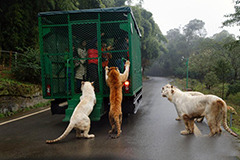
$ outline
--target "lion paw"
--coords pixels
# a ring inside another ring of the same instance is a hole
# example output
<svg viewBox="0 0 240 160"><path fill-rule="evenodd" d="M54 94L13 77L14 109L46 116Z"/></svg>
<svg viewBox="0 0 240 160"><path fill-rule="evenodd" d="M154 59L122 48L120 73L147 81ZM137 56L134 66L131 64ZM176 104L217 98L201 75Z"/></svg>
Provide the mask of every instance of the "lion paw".
<svg viewBox="0 0 240 160"><path fill-rule="evenodd" d="M78 134L77 133L76 138L83 138L84 136L84 134L82 133Z"/></svg>
<svg viewBox="0 0 240 160"><path fill-rule="evenodd" d="M108 70L109 69L107 65L105 68L105 70Z"/></svg>
<svg viewBox="0 0 240 160"><path fill-rule="evenodd" d="M183 135L187 135L191 133L187 130L185 130L181 131L182 136Z"/></svg>
<svg viewBox="0 0 240 160"><path fill-rule="evenodd" d="M182 118L178 117L174 120L179 121L181 121L181 119Z"/></svg>
<svg viewBox="0 0 240 160"><path fill-rule="evenodd" d="M94 138L96 136L94 134L90 134L86 136L83 137L89 139L90 138Z"/></svg>
<svg viewBox="0 0 240 160"><path fill-rule="evenodd" d="M200 123L203 121L204 117L200 118L196 118L198 119L196 120L199 124Z"/></svg>
<svg viewBox="0 0 240 160"><path fill-rule="evenodd" d="M117 136L111 136L112 139L116 139L119 138L120 135L115 135Z"/></svg>
<svg viewBox="0 0 240 160"><path fill-rule="evenodd" d="M109 133L110 134L114 133L114 130L109 130L108 134Z"/></svg>
<svg viewBox="0 0 240 160"><path fill-rule="evenodd" d="M126 66L129 65L130 65L130 61L128 59L125 64Z"/></svg>

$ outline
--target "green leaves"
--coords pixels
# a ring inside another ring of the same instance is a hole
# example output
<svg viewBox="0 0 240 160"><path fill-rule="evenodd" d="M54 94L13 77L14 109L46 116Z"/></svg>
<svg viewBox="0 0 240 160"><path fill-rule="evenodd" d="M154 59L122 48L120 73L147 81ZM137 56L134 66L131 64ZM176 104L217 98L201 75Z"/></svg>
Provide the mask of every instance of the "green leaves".
<svg viewBox="0 0 240 160"><path fill-rule="evenodd" d="M35 50L32 48L26 48L26 51L18 57L17 61L16 66L12 68L12 72L16 80L23 81L34 83L40 83L41 81L41 72L40 59L40 55L39 50Z"/></svg>
<svg viewBox="0 0 240 160"><path fill-rule="evenodd" d="M145 68L149 68L153 63L151 62L154 61L162 54L167 51L166 47L163 44L163 42L167 42L166 38L165 37L162 33L158 26L155 22L152 16L152 13L144 9L139 6L134 6L136 7L132 7L133 11L135 17L142 34L141 43L142 63L143 71L144 73Z"/></svg>
<svg viewBox="0 0 240 160"><path fill-rule="evenodd" d="M235 0L235 4L234 9L235 9L235 13L229 14L224 16L227 18L230 18L222 23L224 27L225 26L232 26L236 25L239 26L240 24L240 8L239 3L240 5L240 0Z"/></svg>

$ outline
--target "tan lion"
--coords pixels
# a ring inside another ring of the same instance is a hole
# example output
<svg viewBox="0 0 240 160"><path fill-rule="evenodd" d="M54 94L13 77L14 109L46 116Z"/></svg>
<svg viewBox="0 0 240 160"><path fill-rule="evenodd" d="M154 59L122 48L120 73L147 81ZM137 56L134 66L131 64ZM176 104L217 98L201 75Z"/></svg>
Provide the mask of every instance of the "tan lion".
<svg viewBox="0 0 240 160"><path fill-rule="evenodd" d="M122 89L123 83L127 80L129 73L130 62L128 61L126 61L125 66L125 70L123 74L120 73L117 67L112 67L108 68L108 65L105 69L105 76L106 82L110 89L110 103L109 120L112 128L109 132L110 134L115 132L116 130L117 132L117 136L110 136L113 138L117 138L119 137L121 132L122 116L122 109L121 105L122 101Z"/></svg>
<svg viewBox="0 0 240 160"><path fill-rule="evenodd" d="M222 130L221 129L221 122L223 122L223 128L231 134L237 137L238 135L232 131L231 130L227 125L227 110L228 108L224 100L214 95L213 95L192 96L187 93L183 92L172 85L170 88L163 88L162 93L162 97L167 97L169 101L173 103L179 110L181 114L180 116L181 116L184 121L185 126L185 130L181 131L181 134L185 135L194 133L194 118L198 118L204 116L206 117L210 131L209 137L210 136L212 136L216 134L220 134Z"/></svg>

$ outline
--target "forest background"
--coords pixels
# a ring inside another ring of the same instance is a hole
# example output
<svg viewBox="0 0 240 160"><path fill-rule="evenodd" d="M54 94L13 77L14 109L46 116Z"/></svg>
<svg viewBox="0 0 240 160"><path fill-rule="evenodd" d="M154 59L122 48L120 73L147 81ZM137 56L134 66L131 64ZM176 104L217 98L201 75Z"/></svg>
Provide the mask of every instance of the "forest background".
<svg viewBox="0 0 240 160"><path fill-rule="evenodd" d="M2 0L0 8L0 92L0 96L6 94L3 88L12 83L15 85L21 82L33 84L41 84L41 73L39 46L38 20L37 15L39 12L71 10L127 6L131 6L134 15L142 35L141 42L142 62L143 74L153 76L169 76L182 79L186 77L186 73L188 73L188 79L184 79L184 83L188 80L189 82L188 88L208 93L215 94L229 101L233 105L236 110L239 110L240 98L240 43L238 35L234 35L230 34L225 30L210 37L206 37L207 33L204 27L205 23L202 20L194 19L181 28L170 29L167 33L167 35L163 35L158 25L154 21L152 13L142 7L143 0L136 0L134 6L132 0L43 0L39 1L19 0ZM240 25L240 0L235 0L235 12L225 16L229 19L223 23L224 26ZM15 55L18 54L17 66L7 62L12 58L11 54ZM182 89L186 89L186 85L181 85ZM240 119L236 122L240 124Z"/></svg>

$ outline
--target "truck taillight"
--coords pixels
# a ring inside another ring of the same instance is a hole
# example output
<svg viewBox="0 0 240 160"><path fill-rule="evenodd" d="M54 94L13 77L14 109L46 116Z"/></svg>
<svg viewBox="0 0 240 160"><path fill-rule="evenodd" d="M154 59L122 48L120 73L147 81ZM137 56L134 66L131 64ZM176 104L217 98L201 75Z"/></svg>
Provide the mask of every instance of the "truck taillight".
<svg viewBox="0 0 240 160"><path fill-rule="evenodd" d="M49 83L46 88L47 95L50 96L51 96L51 87Z"/></svg>
<svg viewBox="0 0 240 160"><path fill-rule="evenodd" d="M125 93L129 93L130 89L129 85L130 87L130 82L128 80L124 82L125 92Z"/></svg>

